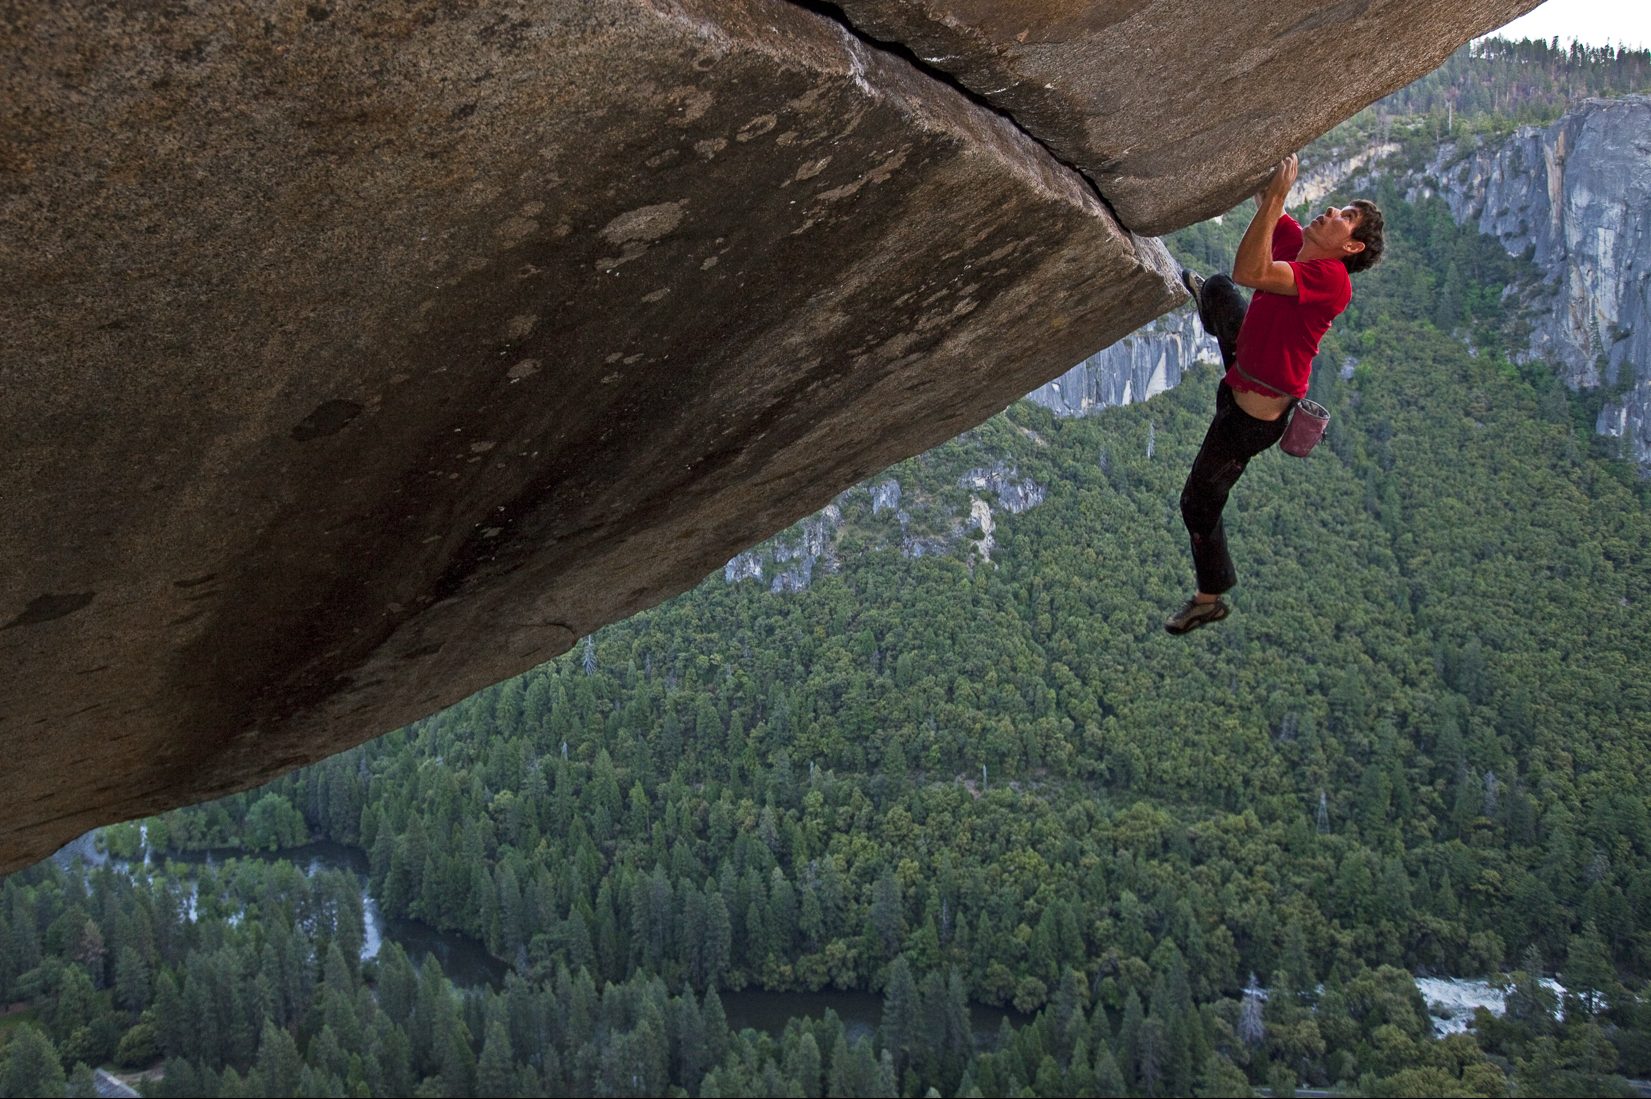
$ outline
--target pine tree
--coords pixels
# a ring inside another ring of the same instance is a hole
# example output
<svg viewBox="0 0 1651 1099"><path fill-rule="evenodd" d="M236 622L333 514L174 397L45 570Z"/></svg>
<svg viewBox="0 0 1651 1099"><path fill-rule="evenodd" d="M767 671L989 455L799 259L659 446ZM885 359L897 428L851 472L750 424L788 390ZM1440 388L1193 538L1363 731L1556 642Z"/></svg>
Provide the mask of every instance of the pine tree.
<svg viewBox="0 0 1651 1099"><path fill-rule="evenodd" d="M1285 926L1283 955L1281 961L1281 979L1273 993L1299 1000L1310 995L1316 984L1314 973L1307 947L1306 936L1299 919L1292 917Z"/></svg>
<svg viewBox="0 0 1651 1099"><path fill-rule="evenodd" d="M727 971L732 961L732 924L726 903L720 891L713 888L706 891L704 937L700 953L702 965L702 981L707 988L718 984Z"/></svg>
<svg viewBox="0 0 1651 1099"><path fill-rule="evenodd" d="M1562 982L1578 999L1589 1016L1597 1015L1609 1004L1622 1001L1623 993L1608 952L1596 926L1590 920L1582 930L1571 937L1566 963L1561 973Z"/></svg>
<svg viewBox="0 0 1651 1099"><path fill-rule="evenodd" d="M378 1022L376 1049L382 1082L381 1086L374 1089L376 1094L389 1095L410 1095L416 1082L411 1044L402 1028L381 1015Z"/></svg>
<svg viewBox="0 0 1651 1099"><path fill-rule="evenodd" d="M1260 1046L1265 1037L1265 1027L1263 1015L1264 994L1255 975L1252 971L1249 983L1244 992L1244 998L1238 1022L1238 1036L1247 1045L1253 1049Z"/></svg>
<svg viewBox="0 0 1651 1099"><path fill-rule="evenodd" d="M818 1099L822 1094L822 1060L818 1044L813 1033L809 1031L804 1033L787 1052L785 1060L786 1074L799 1082L804 1099Z"/></svg>
<svg viewBox="0 0 1651 1099"><path fill-rule="evenodd" d="M55 1096L64 1094L66 1082L56 1049L46 1035L33 1025L24 1024L11 1032L9 1039L0 1050L0 1095L21 1097L32 1096Z"/></svg>
<svg viewBox="0 0 1651 1099"><path fill-rule="evenodd" d="M877 1060L871 1088L866 1095L889 1096L897 1094L897 1077L894 1071L892 1057L889 1051L885 1049ZM869 1052L869 1043L866 1044Z"/></svg>
<svg viewBox="0 0 1651 1099"><path fill-rule="evenodd" d="M706 991L701 1012L705 1039L706 1064L713 1067L721 1062L729 1047L730 1035L725 1012L719 996L714 985Z"/></svg>
<svg viewBox="0 0 1651 1099"><path fill-rule="evenodd" d="M98 1095L96 1080L93 1070L89 1065L83 1062L76 1062L68 1078L65 1093L66 1099L95 1099Z"/></svg>
<svg viewBox="0 0 1651 1099"><path fill-rule="evenodd" d="M141 955L132 946L123 946L117 954L115 968L115 1001L129 1012L139 1013L148 1006L150 998L150 979L149 970Z"/></svg>
<svg viewBox="0 0 1651 1099"><path fill-rule="evenodd" d="M954 966L949 970L942 995L938 1041L939 1061L937 1071L937 1082L948 1095L954 1093L974 1051L974 1040L967 995L967 989L960 971Z"/></svg>
<svg viewBox="0 0 1651 1099"><path fill-rule="evenodd" d="M184 1056L190 1045L188 1025L184 1010L184 1002L172 973L163 969L155 982L154 1013L160 1024L160 1038L163 1051L170 1057Z"/></svg>
<svg viewBox="0 0 1651 1099"><path fill-rule="evenodd" d="M1033 1083L1034 1093L1040 1096L1056 1096L1067 1094L1066 1081L1053 1055L1045 1054L1040 1061Z"/></svg>
<svg viewBox="0 0 1651 1099"><path fill-rule="evenodd" d="M903 1076L922 1044L920 1020L921 1016L916 985L906 958L903 954L891 963L882 1010L881 1037L883 1046L893 1054L896 1076Z"/></svg>
<svg viewBox="0 0 1651 1099"><path fill-rule="evenodd" d="M476 1067L476 1082L478 1093L487 1096L508 1096L513 1094L516 1073L514 1053L508 1031L501 1020L495 1019L487 1027L482 1052Z"/></svg>
<svg viewBox="0 0 1651 1099"><path fill-rule="evenodd" d="M882 958L893 958L905 933L905 920L899 885L891 870L885 869L874 886L872 903L869 912L869 926L872 933L872 942Z"/></svg>
<svg viewBox="0 0 1651 1099"><path fill-rule="evenodd" d="M1145 1013L1140 996L1132 987L1127 994L1122 1020L1120 1024L1117 1054L1121 1063L1120 1068L1126 1085L1133 1090L1142 1087L1140 1072L1142 1031L1145 1021Z"/></svg>
<svg viewBox="0 0 1651 1099"><path fill-rule="evenodd" d="M85 972L78 968L68 968L64 972L59 985L57 999L51 1014L52 1033L63 1036L73 1033L76 1029L89 1026L96 1008L96 996L91 980Z"/></svg>
<svg viewBox="0 0 1651 1099"><path fill-rule="evenodd" d="M631 1036L632 1054L644 1094L663 1094L669 1084L670 1052L664 1017L655 1000L649 998L644 1000L638 1015L636 1027Z"/></svg>
<svg viewBox="0 0 1651 1099"><path fill-rule="evenodd" d="M1173 1051L1169 1049L1166 1027L1161 1018L1155 1013L1148 1015L1141 1025L1137 1045L1138 1051L1137 1076L1141 1090L1149 1096L1157 1096L1165 1094L1166 1077Z"/></svg>
<svg viewBox="0 0 1651 1099"><path fill-rule="evenodd" d="M440 1082L443 1095L454 1098L475 1094L477 1059L471 1047L471 1037L467 1026L459 1016L451 998L445 998L433 1032L439 1059L436 1074Z"/></svg>
<svg viewBox="0 0 1651 1099"><path fill-rule="evenodd" d="M1111 1099L1128 1095L1128 1089L1110 1045L1102 1041L1096 1049L1094 1067L1095 1095Z"/></svg>
<svg viewBox="0 0 1651 1099"><path fill-rule="evenodd" d="M253 1077L262 1093L277 1099L297 1095L301 1082L304 1065L292 1035L272 1021L266 1020L262 1033Z"/></svg>
<svg viewBox="0 0 1651 1099"><path fill-rule="evenodd" d="M1253 1094L1248 1080L1242 1071L1220 1054L1212 1052L1204 1060L1197 1087L1193 1094L1201 1098L1222 1099Z"/></svg>

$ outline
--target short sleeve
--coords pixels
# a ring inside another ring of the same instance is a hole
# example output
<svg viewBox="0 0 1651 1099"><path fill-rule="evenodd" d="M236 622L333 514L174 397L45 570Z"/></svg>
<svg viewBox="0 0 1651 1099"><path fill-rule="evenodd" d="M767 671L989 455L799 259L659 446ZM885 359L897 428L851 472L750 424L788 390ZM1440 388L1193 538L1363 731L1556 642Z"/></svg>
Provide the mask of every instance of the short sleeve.
<svg viewBox="0 0 1651 1099"><path fill-rule="evenodd" d="M1301 225L1288 213L1281 215L1274 229L1272 239L1272 257L1274 261L1287 261L1294 260L1303 245L1304 235Z"/></svg>
<svg viewBox="0 0 1651 1099"><path fill-rule="evenodd" d="M1295 277L1298 302L1304 306L1328 308L1335 315L1345 309L1351 298L1350 278L1343 264L1335 260L1313 260L1305 262L1290 262Z"/></svg>

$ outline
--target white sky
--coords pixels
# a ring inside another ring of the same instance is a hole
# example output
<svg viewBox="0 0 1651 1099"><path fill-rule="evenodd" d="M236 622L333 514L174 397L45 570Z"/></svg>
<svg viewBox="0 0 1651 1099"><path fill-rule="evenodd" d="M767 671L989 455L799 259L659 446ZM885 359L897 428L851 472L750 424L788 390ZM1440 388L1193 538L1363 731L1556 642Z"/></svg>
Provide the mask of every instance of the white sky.
<svg viewBox="0 0 1651 1099"><path fill-rule="evenodd" d="M1501 28L1496 34L1513 39L1527 38L1549 39L1558 34L1563 45L1575 38L1594 46L1609 44L1641 48L1651 46L1651 4L1644 0L1548 0L1530 13Z"/></svg>

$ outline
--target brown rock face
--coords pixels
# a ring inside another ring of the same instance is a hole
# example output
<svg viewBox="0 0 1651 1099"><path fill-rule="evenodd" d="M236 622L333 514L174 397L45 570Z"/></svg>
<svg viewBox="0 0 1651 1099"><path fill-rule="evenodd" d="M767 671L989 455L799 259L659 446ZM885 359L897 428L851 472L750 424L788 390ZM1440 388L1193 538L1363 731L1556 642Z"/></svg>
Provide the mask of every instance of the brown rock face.
<svg viewBox="0 0 1651 1099"><path fill-rule="evenodd" d="M340 5L222 0L166 7L24 0L0 26L0 536L0 872L27 864L88 827L243 788L391 729L565 650L582 634L669 597L872 471L951 437L1182 299L1163 249L1120 225L1092 185L1002 114L818 11L778 0L553 0L549 3ZM1171 222L1191 220L1226 193L1195 173L1163 185ZM1482 26L1433 3L1437 57ZM1243 177L1276 155L1211 140ZM1159 46L1094 23L1117 59ZM1170 123L1162 105L1130 122L1142 142ZM1271 23L1238 28L1243 50L1271 48ZM1321 115L1298 106L1278 124L1307 137ZM1395 56L1372 51L1361 68L1396 81ZM1052 35L1072 22L1057 4L1036 9Z"/></svg>
<svg viewBox="0 0 1651 1099"><path fill-rule="evenodd" d="M1004 3L999 0L836 0L846 18L870 37L903 44L927 67L943 72L1016 121L1099 186L1124 224L1139 233L1161 234L1221 213L1253 194L1273 164L1369 104L1437 67L1458 46L1535 8L1541 0L1311 0L1213 5L1199 0L1040 0L1036 3Z"/></svg>

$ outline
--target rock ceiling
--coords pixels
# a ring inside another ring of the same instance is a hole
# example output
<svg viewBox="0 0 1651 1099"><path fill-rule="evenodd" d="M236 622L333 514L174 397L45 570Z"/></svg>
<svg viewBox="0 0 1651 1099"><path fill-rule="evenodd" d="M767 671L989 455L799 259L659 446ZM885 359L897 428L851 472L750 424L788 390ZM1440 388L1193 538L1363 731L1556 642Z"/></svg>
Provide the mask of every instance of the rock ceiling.
<svg viewBox="0 0 1651 1099"><path fill-rule="evenodd" d="M89 827L241 789L394 728L568 649L580 635L668 598L866 475L957 434L1183 299L1158 234L1231 207L1280 155L1439 63L1454 47L1534 6L1534 0L1375 0L1212 6L1185 0L1011 4L948 0L571 0L351 5L225 0L163 6L22 0L0 24L0 484L0 750L0 872L28 864Z"/></svg>

